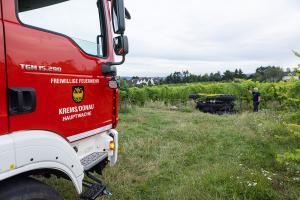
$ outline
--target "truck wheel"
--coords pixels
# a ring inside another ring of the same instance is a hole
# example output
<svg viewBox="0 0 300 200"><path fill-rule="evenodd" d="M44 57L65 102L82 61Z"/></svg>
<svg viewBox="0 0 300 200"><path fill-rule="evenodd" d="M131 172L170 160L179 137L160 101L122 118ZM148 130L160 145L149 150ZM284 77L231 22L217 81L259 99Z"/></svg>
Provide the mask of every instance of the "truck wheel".
<svg viewBox="0 0 300 200"><path fill-rule="evenodd" d="M31 178L23 178L21 179L14 179L7 181L0 182L0 199L7 200L64 200L60 196L54 189L49 186Z"/></svg>

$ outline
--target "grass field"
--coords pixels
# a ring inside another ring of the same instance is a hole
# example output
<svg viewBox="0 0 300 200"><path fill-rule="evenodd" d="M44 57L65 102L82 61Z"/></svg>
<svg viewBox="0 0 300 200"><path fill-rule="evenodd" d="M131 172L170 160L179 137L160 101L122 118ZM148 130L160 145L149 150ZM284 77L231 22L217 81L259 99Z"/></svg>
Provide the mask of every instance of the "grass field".
<svg viewBox="0 0 300 200"><path fill-rule="evenodd" d="M120 133L120 152L118 164L112 168L108 167L105 171L103 179L112 193L113 197L105 197L105 199L129 199L133 200L152 199L300 199L300 168L296 165L291 164L282 166L276 162L276 155L296 148L300 146L299 140L290 135L282 123L282 119L279 115L272 113L245 113L234 115L226 115L220 116L201 113L197 111L185 112L173 111L162 105L153 104L142 108L136 107L126 114L120 114L120 121L118 129ZM77 199L72 195L76 193L69 182L53 179L49 181L61 192L66 199Z"/></svg>

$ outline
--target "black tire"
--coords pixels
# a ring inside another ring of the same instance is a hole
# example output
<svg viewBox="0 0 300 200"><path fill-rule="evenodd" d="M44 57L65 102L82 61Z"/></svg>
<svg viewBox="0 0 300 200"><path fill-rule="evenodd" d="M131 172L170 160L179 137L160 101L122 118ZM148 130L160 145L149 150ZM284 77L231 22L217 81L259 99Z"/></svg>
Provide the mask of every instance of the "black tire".
<svg viewBox="0 0 300 200"><path fill-rule="evenodd" d="M199 102L198 102L197 106L199 110L205 113L213 113L215 112L215 108L216 104L207 103Z"/></svg>
<svg viewBox="0 0 300 200"><path fill-rule="evenodd" d="M36 180L31 178L16 178L18 179L14 179L6 181L0 182L0 200L63 200L63 198L52 188L51 187Z"/></svg>
<svg viewBox="0 0 300 200"><path fill-rule="evenodd" d="M210 113L215 114L215 113L220 114L229 113L233 112L234 104L222 103L210 103L198 102L197 104L197 108L201 111L206 113Z"/></svg>

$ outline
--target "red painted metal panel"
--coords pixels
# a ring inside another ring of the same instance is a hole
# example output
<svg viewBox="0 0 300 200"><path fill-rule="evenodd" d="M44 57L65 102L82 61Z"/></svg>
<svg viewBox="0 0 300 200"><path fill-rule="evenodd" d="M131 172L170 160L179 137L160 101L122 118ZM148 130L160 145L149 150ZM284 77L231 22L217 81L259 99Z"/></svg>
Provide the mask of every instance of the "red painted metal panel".
<svg viewBox="0 0 300 200"><path fill-rule="evenodd" d="M0 134L4 134L8 132L8 124L7 107L6 88L6 72L5 59L4 34L3 27L2 14L1 9L0 10ZM0 0L0 8L1 8L1 2Z"/></svg>
<svg viewBox="0 0 300 200"><path fill-rule="evenodd" d="M113 113L114 101L114 91L108 87L108 82L110 78L103 75L101 71L101 67L102 63L113 61L112 42L112 36L110 27L108 31L109 49L109 55L107 59L102 59L87 55L79 49L79 48L70 38L48 32L27 27L21 24L17 19L15 15L14 0L7 0L4 4L5 9L4 20L6 39L6 53L8 77L8 88L21 87L33 88L36 92L37 106L35 112L27 114L14 115L9 118L10 126L9 132L24 130L47 130L58 133L64 137L68 137L83 132L95 129L110 124L114 122L115 113ZM84 97L81 103L76 103L73 98L74 86L84 87Z"/></svg>
<svg viewBox="0 0 300 200"><path fill-rule="evenodd" d="M4 18L2 16L2 4L1 0L0 1L0 19Z"/></svg>

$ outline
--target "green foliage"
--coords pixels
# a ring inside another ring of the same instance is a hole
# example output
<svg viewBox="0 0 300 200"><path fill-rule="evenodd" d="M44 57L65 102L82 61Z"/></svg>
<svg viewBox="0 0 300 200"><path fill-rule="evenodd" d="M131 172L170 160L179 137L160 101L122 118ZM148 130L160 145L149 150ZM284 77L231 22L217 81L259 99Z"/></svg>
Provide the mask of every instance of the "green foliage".
<svg viewBox="0 0 300 200"><path fill-rule="evenodd" d="M293 50L293 53L298 57L300 57L300 53L296 51Z"/></svg>
<svg viewBox="0 0 300 200"><path fill-rule="evenodd" d="M294 70L296 74L296 76L300 77L300 63ZM296 56L300 58L300 53L296 51L293 51L293 52Z"/></svg>
<svg viewBox="0 0 300 200"><path fill-rule="evenodd" d="M221 72L207 74L201 75L196 75L192 74L188 71L179 72L175 72L166 77L165 81L164 82L168 84L188 83L201 82L212 82L217 81L215 82L224 81L231 81L235 79L247 79L247 77L243 72L241 69L237 69L234 71L226 70L222 75Z"/></svg>
<svg viewBox="0 0 300 200"><path fill-rule="evenodd" d="M276 160L280 163L282 164L290 161L299 162L300 160L300 149L296 149L296 150L293 151L295 152L287 152L283 154L278 154Z"/></svg>
<svg viewBox="0 0 300 200"><path fill-rule="evenodd" d="M139 88L135 87L125 89L124 91L121 87L120 97L121 101L125 100L136 105L144 105L148 101L162 101L167 104L172 104L185 103L189 101L189 95L197 93L226 94L232 94L237 96L239 102L245 105L251 104L252 96L249 91L255 87L259 88L262 97L261 108L276 109L280 110L285 109L291 109L295 110L300 108L300 102L299 98L300 94L300 81L280 82L269 83L271 82L263 83L247 80L237 80L233 82L223 83L195 83L187 84L165 85Z"/></svg>
<svg viewBox="0 0 300 200"><path fill-rule="evenodd" d="M287 115L286 120L291 123L287 124L286 125L287 128L290 134L296 138L300 138L300 115L299 111L294 113L290 114ZM299 164L300 162L300 149L296 149L291 152L286 152L282 154L278 154L276 158L277 161L282 164L286 164L290 162L295 162L293 163ZM300 98L299 100L300 94L300 81L296 82L292 78L292 81L290 81L295 83L290 89L287 94L288 94L287 98L287 102L291 103L295 105L295 107L299 107L300 103ZM299 73L300 65L295 70L296 76L300 75ZM300 57L299 53L295 51L292 52L298 57ZM293 123L295 124L290 124Z"/></svg>
<svg viewBox="0 0 300 200"><path fill-rule="evenodd" d="M236 69L233 71L227 70L223 73L220 72L201 75L198 75L192 74L188 71L176 72L172 73L168 76L166 78L163 82L167 84L189 83L202 82L213 82L228 81L232 81L236 79L252 79L254 80L264 82L262 81L276 82L280 81L283 77L284 76L284 72L282 68L281 67L271 66L262 67L264 66L257 68L255 74L251 75L248 78L247 75L243 73L242 69Z"/></svg>
<svg viewBox="0 0 300 200"><path fill-rule="evenodd" d="M283 69L279 67L271 66L267 66L269 67L261 67L256 70L255 76L255 80L260 81L270 81L275 82L281 80L284 75Z"/></svg>
<svg viewBox="0 0 300 200"><path fill-rule="evenodd" d="M300 125L294 124L287 124L287 127L290 132L295 136L299 138L300 138Z"/></svg>
<svg viewBox="0 0 300 200"><path fill-rule="evenodd" d="M300 112L298 111L299 112L290 113L286 115L286 121L291 122L289 123L300 124Z"/></svg>

